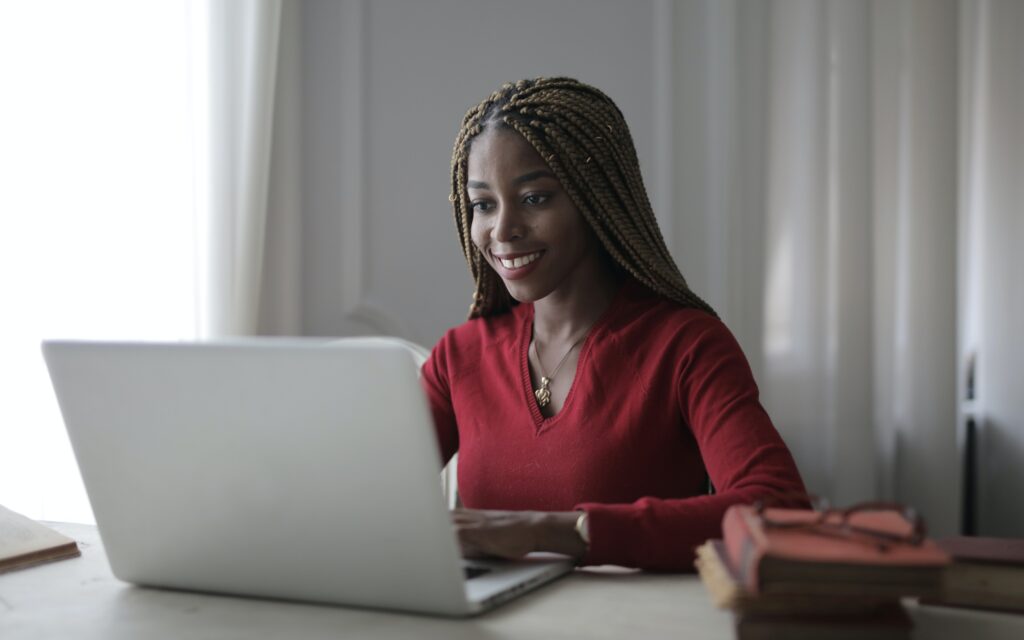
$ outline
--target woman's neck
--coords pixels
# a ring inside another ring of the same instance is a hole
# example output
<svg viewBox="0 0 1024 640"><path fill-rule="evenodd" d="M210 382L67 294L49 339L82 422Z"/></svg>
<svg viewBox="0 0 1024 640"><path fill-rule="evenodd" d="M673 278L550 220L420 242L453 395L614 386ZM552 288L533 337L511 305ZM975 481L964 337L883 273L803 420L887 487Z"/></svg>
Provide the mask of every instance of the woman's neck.
<svg viewBox="0 0 1024 640"><path fill-rule="evenodd" d="M534 302L533 338L545 344L575 341L588 331L610 305L621 283L623 278L608 268L600 271L597 278L589 279L585 286L580 285L564 288Z"/></svg>

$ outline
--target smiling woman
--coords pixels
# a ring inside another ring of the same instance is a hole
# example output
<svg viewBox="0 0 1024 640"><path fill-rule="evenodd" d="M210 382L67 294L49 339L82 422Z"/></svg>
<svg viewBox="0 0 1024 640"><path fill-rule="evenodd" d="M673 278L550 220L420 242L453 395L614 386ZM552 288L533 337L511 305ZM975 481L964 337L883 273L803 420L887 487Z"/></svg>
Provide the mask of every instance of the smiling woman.
<svg viewBox="0 0 1024 640"><path fill-rule="evenodd" d="M465 555L518 557L531 551L553 551L575 556L584 564L608 563L659 570L692 570L693 548L709 537L718 537L725 508L777 493L802 492L803 485L791 456L759 402L756 385L739 346L708 305L689 289L667 250L647 198L629 130L616 105L599 90L566 77L523 81L505 86L466 114L453 153L451 198L462 245L476 285L469 321L445 333L422 371L445 461L459 451L459 492L465 506L453 514ZM708 477L719 492L707 496Z"/></svg>

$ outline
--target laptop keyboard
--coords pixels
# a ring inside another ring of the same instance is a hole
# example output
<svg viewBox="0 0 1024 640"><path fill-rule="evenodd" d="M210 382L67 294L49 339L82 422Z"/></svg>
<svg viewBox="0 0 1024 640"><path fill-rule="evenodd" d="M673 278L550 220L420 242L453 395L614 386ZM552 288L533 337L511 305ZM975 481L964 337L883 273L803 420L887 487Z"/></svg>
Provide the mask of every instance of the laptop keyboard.
<svg viewBox="0 0 1024 640"><path fill-rule="evenodd" d="M465 579L469 580L484 574L488 573L492 570L484 567L472 566L464 566Z"/></svg>

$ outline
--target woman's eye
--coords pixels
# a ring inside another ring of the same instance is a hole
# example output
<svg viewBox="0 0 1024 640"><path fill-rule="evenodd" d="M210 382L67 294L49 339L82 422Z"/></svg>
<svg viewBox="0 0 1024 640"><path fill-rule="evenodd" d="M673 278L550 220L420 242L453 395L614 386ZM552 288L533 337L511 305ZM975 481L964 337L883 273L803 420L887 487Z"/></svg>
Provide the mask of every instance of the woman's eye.
<svg viewBox="0 0 1024 640"><path fill-rule="evenodd" d="M483 213L488 211L492 208L492 204L486 201L472 201L471 204L471 211L476 212Z"/></svg>
<svg viewBox="0 0 1024 640"><path fill-rule="evenodd" d="M527 194L523 199L523 203L531 205L539 205L544 203L548 200L549 196L545 194Z"/></svg>

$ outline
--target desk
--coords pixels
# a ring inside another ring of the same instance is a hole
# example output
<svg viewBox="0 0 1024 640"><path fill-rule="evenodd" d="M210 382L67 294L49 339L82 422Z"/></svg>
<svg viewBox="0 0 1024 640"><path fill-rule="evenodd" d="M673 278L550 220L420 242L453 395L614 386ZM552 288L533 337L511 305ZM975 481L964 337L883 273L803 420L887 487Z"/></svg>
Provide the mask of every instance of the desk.
<svg viewBox="0 0 1024 640"><path fill-rule="evenodd" d="M456 620L345 608L196 594L141 588L125 584L112 576L95 527L85 525L50 524L80 542L82 557L0 575L0 638L7 640L72 638L86 640L282 638L447 638L458 639L639 638L732 639L731 615L713 608L697 576L644 574L615 568L584 569L476 618ZM915 638L1024 638L1024 616L918 606L913 604L907 607L915 621Z"/></svg>

